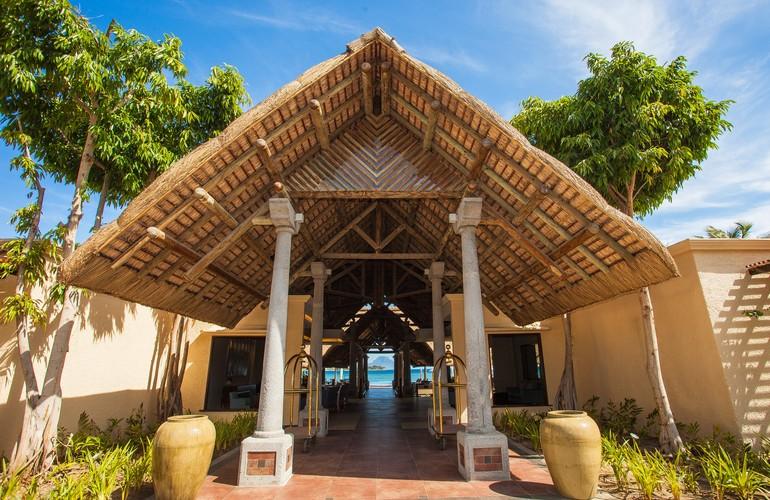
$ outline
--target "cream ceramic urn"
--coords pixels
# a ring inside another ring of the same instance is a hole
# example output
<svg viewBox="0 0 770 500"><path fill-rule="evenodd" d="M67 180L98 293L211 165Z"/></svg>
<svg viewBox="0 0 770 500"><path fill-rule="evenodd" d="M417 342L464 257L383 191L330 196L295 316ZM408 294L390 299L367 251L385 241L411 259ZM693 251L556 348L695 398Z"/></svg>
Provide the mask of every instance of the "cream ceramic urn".
<svg viewBox="0 0 770 500"><path fill-rule="evenodd" d="M558 410L549 412L540 425L540 438L545 460L557 490L565 497L582 500L592 498L596 493L601 463L601 437L599 429L595 421L582 411Z"/></svg>
<svg viewBox="0 0 770 500"><path fill-rule="evenodd" d="M213 423L205 415L180 415L171 417L160 426L153 440L153 483L156 500L193 500L205 480L212 458L215 441L215 429Z"/></svg>

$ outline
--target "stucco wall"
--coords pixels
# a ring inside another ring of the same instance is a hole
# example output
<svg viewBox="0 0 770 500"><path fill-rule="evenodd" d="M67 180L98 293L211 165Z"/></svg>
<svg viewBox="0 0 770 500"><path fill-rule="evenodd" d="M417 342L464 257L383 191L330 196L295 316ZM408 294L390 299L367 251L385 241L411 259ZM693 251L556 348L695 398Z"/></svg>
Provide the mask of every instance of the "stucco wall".
<svg viewBox="0 0 770 500"><path fill-rule="evenodd" d="M669 248L683 275L651 288L664 379L675 416L681 422L699 422L702 432L710 433L715 426L751 440L770 431L770 318L751 319L744 316L739 310L769 305L770 279L766 273L749 279L745 269L746 265L767 257L770 252L770 241L686 240ZM645 347L637 293L632 293L572 312L574 364L579 405L595 394L601 398L600 404L632 397L648 412L655 407L646 369ZM562 336L561 318L551 318L543 323ZM548 370L556 363L561 370L562 362L546 356Z"/></svg>
<svg viewBox="0 0 770 500"><path fill-rule="evenodd" d="M173 326L173 315L99 294L83 295L80 312L74 329L62 379L63 402L60 426L70 430L75 430L80 413L85 412L100 425L104 425L108 419L124 417L142 405L148 418L155 419L156 394L164 364L163 351ZM0 455L10 455L21 428L24 408L24 380L18 369L18 353L13 325L0 324L0 451ZM42 362L52 338L51 331L45 332L40 330L32 337L32 345L38 382L43 380L45 367ZM193 321L189 323L190 340L194 341L202 329L212 329L213 325ZM0 300L13 291L14 279L0 281Z"/></svg>

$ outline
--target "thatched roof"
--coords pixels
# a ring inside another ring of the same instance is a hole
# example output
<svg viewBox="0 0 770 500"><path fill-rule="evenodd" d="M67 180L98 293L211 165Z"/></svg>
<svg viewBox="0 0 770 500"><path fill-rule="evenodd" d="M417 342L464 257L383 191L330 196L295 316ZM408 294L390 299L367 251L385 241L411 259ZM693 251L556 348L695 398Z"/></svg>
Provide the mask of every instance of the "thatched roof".
<svg viewBox="0 0 770 500"><path fill-rule="evenodd" d="M391 37L378 28L350 43L345 52L314 67L235 120L222 134L187 154L138 196L115 222L104 227L80 247L63 265L63 279L72 284L222 325L232 326L269 294L274 228L251 224L252 218L267 215L266 200L274 194L274 182L281 180L297 211L304 213L305 221L292 246L292 291L307 293L313 285L306 273L310 262L321 259L338 274L347 271L351 254L372 252L372 245L387 244L377 252L402 252L409 268L388 261L395 283L400 268L420 287L420 270L434 260L443 260L452 271L461 271L460 241L447 222L463 194L483 197L486 214L477 232L483 291L486 303L523 325L676 276L676 266L664 246L639 224L610 207L601 196L569 168L533 146L507 122L444 75L407 54ZM411 316L418 316L430 299L415 289L408 298L394 285L393 302ZM348 317L369 300L355 300L354 282L337 281L348 297ZM460 288L459 277L447 281L448 290ZM356 279L363 290L371 273Z"/></svg>

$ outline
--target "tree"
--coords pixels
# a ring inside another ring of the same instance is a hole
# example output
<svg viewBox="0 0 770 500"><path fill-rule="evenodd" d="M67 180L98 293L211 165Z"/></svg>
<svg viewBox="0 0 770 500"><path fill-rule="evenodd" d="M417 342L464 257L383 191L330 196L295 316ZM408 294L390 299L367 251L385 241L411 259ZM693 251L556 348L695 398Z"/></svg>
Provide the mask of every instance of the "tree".
<svg viewBox="0 0 770 500"><path fill-rule="evenodd" d="M240 113L240 104L247 102L241 76L232 68L215 69L206 85L200 88L185 82L180 40L167 35L157 43L137 31L125 29L113 21L104 32L95 28L64 0L3 0L0 15L0 97L5 140L24 148L23 163L37 172L45 171L55 180L73 184L73 195L67 220L60 230L56 259L66 259L74 250L85 195L97 184L105 199L121 204L137 193L147 182L189 148L205 140ZM58 284L51 295L62 302L41 388L28 362L31 324L41 319L39 308L27 291L41 276L23 278L25 266L20 267L15 310L7 303L2 317L17 320L17 335L26 385L26 406L21 436L10 465L16 470L31 464L31 470L46 469L52 462L61 404L61 379L80 293ZM18 228L27 233L22 253L31 257L38 231L34 215ZM42 191L35 182L41 178L25 174L39 194L37 205L27 212L39 214L42 209ZM92 175L95 163L100 167L101 175ZM11 132L13 125L20 131L14 140Z"/></svg>
<svg viewBox="0 0 770 500"><path fill-rule="evenodd" d="M526 99L519 114L510 121L536 146L552 154L571 167L597 189L610 203L630 217L647 215L673 196L686 180L696 173L721 134L732 127L723 117L732 101L713 101L706 98L701 88L694 84L695 73L688 70L685 57L678 57L669 63L661 65L651 56L636 50L631 42L620 42L612 48L610 58L593 53L585 57L590 76L579 83L576 93L550 102L534 97ZM652 307L649 291L646 287L639 291L647 348L648 372L660 417L660 444L665 451L677 450L681 444L662 378Z"/></svg>
<svg viewBox="0 0 770 500"><path fill-rule="evenodd" d="M707 238L718 239L722 238L727 239L744 239L749 238L753 225L753 223L745 222L736 222L734 227L728 230L720 229L710 225L705 230Z"/></svg>
<svg viewBox="0 0 770 500"><path fill-rule="evenodd" d="M565 345L565 358L563 371L559 386L555 395L553 405L556 410L577 410L577 399L573 363L573 345L571 323L571 313L566 313L562 317Z"/></svg>

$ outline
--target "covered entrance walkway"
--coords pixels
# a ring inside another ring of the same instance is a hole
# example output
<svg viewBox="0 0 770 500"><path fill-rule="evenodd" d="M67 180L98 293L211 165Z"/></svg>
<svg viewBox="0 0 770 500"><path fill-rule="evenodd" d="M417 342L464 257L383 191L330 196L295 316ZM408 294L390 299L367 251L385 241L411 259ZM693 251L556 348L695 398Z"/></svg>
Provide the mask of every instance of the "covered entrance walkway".
<svg viewBox="0 0 770 500"><path fill-rule="evenodd" d="M523 458L511 451L510 456L511 481L465 481L458 471L454 442L441 452L425 427L430 398L394 398L390 389L371 389L367 398L354 402L349 410L360 414L354 431L331 431L322 443L306 454L297 454L294 459L294 475L287 485L255 488L236 488L238 455L232 456L213 469L199 495L201 499L222 499L245 498L306 500L387 499L481 498L503 496L530 498L558 498L549 475L540 460ZM332 429L336 414L331 414L330 419ZM348 411L338 416L347 417Z"/></svg>
<svg viewBox="0 0 770 500"><path fill-rule="evenodd" d="M221 135L186 155L137 197L116 221L102 228L62 264L61 277L68 283L231 328L257 307L267 308L266 326L250 335L265 337L257 430L242 443L238 485L271 488L291 482L286 491L302 486L290 478L297 472L312 492L336 492L334 474L387 489L387 474L427 475L440 478L454 464L465 479L508 480L508 442L493 426L486 314L502 315L523 326L676 276L676 264L661 243L639 224L609 206L600 195L565 165L534 147L512 126L444 75L408 55L392 38L377 28L346 46L345 52L313 68L234 121ZM444 298L462 293L462 305L450 311L451 348L467 363L467 396L453 417L465 425L454 446L438 454L425 429L403 430L390 413L414 412L407 402L373 400L362 402L358 430L338 437L333 431L309 457L294 452L294 440L283 428L294 413L284 399L284 361L309 340L311 357L323 366L322 343L337 343L352 370L351 385L358 396L367 362L361 351L374 346L398 348L404 389L411 387L408 368L419 341L432 341L435 356L440 356L445 334ZM388 470L387 453L401 453L410 470ZM310 300L310 310L289 309L293 299ZM344 469L347 465L362 468L356 476ZM530 388L511 386L512 396ZM324 476L305 471L325 467Z"/></svg>

